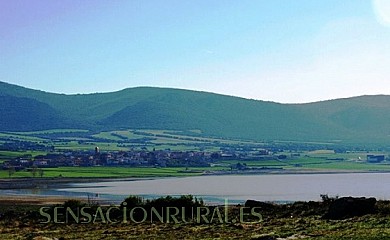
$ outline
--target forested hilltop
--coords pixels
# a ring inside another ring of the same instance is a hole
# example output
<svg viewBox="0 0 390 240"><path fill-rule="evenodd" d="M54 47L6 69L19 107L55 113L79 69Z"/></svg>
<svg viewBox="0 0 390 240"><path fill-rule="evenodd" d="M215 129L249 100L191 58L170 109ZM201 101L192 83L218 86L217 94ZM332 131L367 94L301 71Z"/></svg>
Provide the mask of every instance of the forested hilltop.
<svg viewBox="0 0 390 240"><path fill-rule="evenodd" d="M303 104L284 104L236 97L204 92L177 89L145 87L128 88L117 92L67 95L44 92L6 83L0 81L0 131L28 131L61 128L68 128L94 130L139 129L161 129L185 131L191 130L195 134L227 138L260 140L335 141L364 142L375 142L382 143L388 141L390 130L390 96L379 95L375 96L364 96Z"/></svg>

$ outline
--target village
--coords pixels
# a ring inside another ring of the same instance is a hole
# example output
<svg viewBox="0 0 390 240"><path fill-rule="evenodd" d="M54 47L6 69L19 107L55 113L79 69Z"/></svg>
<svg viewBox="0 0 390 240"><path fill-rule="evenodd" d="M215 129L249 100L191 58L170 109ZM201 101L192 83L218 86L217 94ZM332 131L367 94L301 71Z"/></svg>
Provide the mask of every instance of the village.
<svg viewBox="0 0 390 240"><path fill-rule="evenodd" d="M33 157L27 154L4 162L2 168L5 170L12 167L16 170L21 170L32 167L43 168L63 167L64 166L72 167L115 166L143 166L166 167L208 167L219 161L226 160L247 160L272 159L285 158L285 155L274 156L267 150L261 150L254 153L230 151L229 152L183 151L159 150L154 149L150 151L146 149L142 150L118 151L113 151L101 152L98 146L92 151L68 151L61 153L49 153L45 155L40 155ZM242 169L246 166L241 164L235 167Z"/></svg>
<svg viewBox="0 0 390 240"><path fill-rule="evenodd" d="M64 140L51 139L57 143L55 147L50 141L35 142L4 138L5 142L0 145L0 151L5 153L12 152L17 154L4 157L0 163L0 168L8 172L7 174L10 178L15 172L24 171L31 172L34 176L44 174L42 169L68 167L119 167L172 168L178 167L185 168L187 172L195 171L205 172L210 171L216 174L225 173L246 173L270 171L280 171L293 168L298 169L305 167L316 167L320 164L339 164L348 163L358 164L363 162L367 164L380 164L389 160L386 156L377 152L371 153L365 150L349 149L342 146L335 146L333 150L322 150L326 154L321 156L319 149L324 146L286 143L282 144L271 143L260 145L227 144L213 143L201 144L179 148L178 144L167 145L166 148L148 142L138 143L132 143L124 140L115 146L122 149L107 149L107 143L99 139L92 143L79 142L79 146L83 146L83 149L71 148L61 148L62 144L69 144ZM374 165L366 165L371 168ZM197 170L193 168L203 168Z"/></svg>

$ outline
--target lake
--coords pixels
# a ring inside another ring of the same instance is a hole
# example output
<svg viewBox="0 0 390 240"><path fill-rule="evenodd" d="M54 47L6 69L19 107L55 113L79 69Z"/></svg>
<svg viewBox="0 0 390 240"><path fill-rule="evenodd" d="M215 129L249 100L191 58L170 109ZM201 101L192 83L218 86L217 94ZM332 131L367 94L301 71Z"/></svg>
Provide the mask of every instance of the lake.
<svg viewBox="0 0 390 240"><path fill-rule="evenodd" d="M208 203L223 203L227 198L230 203L242 203L248 199L263 201L285 202L298 201L320 200L320 194L327 194L330 196L356 196L375 197L378 199L390 199L390 173L341 173L337 174L283 174L251 175L218 175L172 178L163 178L139 180L127 180L92 183L73 184L66 188L60 189L22 190L2 191L2 194L25 194L48 195L57 195L81 197L85 198L88 196L101 200L106 200L112 203L120 203L127 195L139 195L148 198L170 195L176 196L188 194L203 198Z"/></svg>
<svg viewBox="0 0 390 240"><path fill-rule="evenodd" d="M177 195L190 194L201 197L207 202L220 203L227 199L231 202L243 202L248 199L252 199L262 201L271 201L282 202L297 201L320 200L320 194L327 194L330 196L356 196L375 197L379 199L390 199L390 173L345 173L341 174L285 174L263 175L223 175L203 176L176 178L164 178L148 180L103 182L97 183L74 184L72 188L58 189L64 192L84 193L98 194L99 196L112 197L124 197L130 194L148 197L154 197L170 195Z"/></svg>

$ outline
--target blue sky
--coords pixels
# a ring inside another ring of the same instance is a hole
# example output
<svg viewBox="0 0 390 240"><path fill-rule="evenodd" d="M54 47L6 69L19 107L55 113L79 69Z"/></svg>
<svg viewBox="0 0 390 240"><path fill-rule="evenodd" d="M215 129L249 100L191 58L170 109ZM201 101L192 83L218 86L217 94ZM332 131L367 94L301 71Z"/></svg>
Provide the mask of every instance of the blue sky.
<svg viewBox="0 0 390 240"><path fill-rule="evenodd" d="M390 94L390 0L317 0L200 1L178 0L117 0L113 1L87 0L82 1L70 0L0 0L0 80L36 89L61 93L85 93L114 91L129 87L144 86L172 87L214 92L248 98L288 103L307 102L368 94Z"/></svg>

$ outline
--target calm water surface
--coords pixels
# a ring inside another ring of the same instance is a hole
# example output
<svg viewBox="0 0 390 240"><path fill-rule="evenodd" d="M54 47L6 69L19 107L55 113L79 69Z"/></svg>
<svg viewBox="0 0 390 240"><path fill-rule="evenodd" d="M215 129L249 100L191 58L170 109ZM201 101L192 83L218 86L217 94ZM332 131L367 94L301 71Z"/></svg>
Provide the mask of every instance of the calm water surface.
<svg viewBox="0 0 390 240"><path fill-rule="evenodd" d="M169 195L177 196L188 194L203 198L208 203L222 203L227 199L232 203L241 203L248 199L263 201L288 202L295 201L320 200L320 194L327 194L330 196L356 196L375 197L379 199L390 199L390 173L349 173L347 174L289 174L285 175L281 174L269 175L222 175L204 176L177 178L162 178L146 180L110 181L106 182L74 184L67 188L61 189L4 190L0 191L0 194L47 195L51 195L73 197L80 197L84 198L89 197L99 200L112 203L119 203L126 197L130 195L138 195L148 198L154 198Z"/></svg>
<svg viewBox="0 0 390 240"><path fill-rule="evenodd" d="M141 195L147 197L155 197L169 195L177 195L190 194L201 197L207 202L223 202L226 198L233 202L242 202L248 199L253 199L263 201L276 201L280 202L293 201L297 201L320 200L320 194L327 194L330 196L358 196L375 197L379 199L390 199L390 173L350 173L346 174L292 174L284 175L280 174L272 175L234 175L212 176L204 176L177 178L168 178L147 180L131 181L121 181L79 184L74 184L72 188L60 189L58 191L69 193L69 192L82 194L89 193L109 198L115 196L116 198L131 195Z"/></svg>

